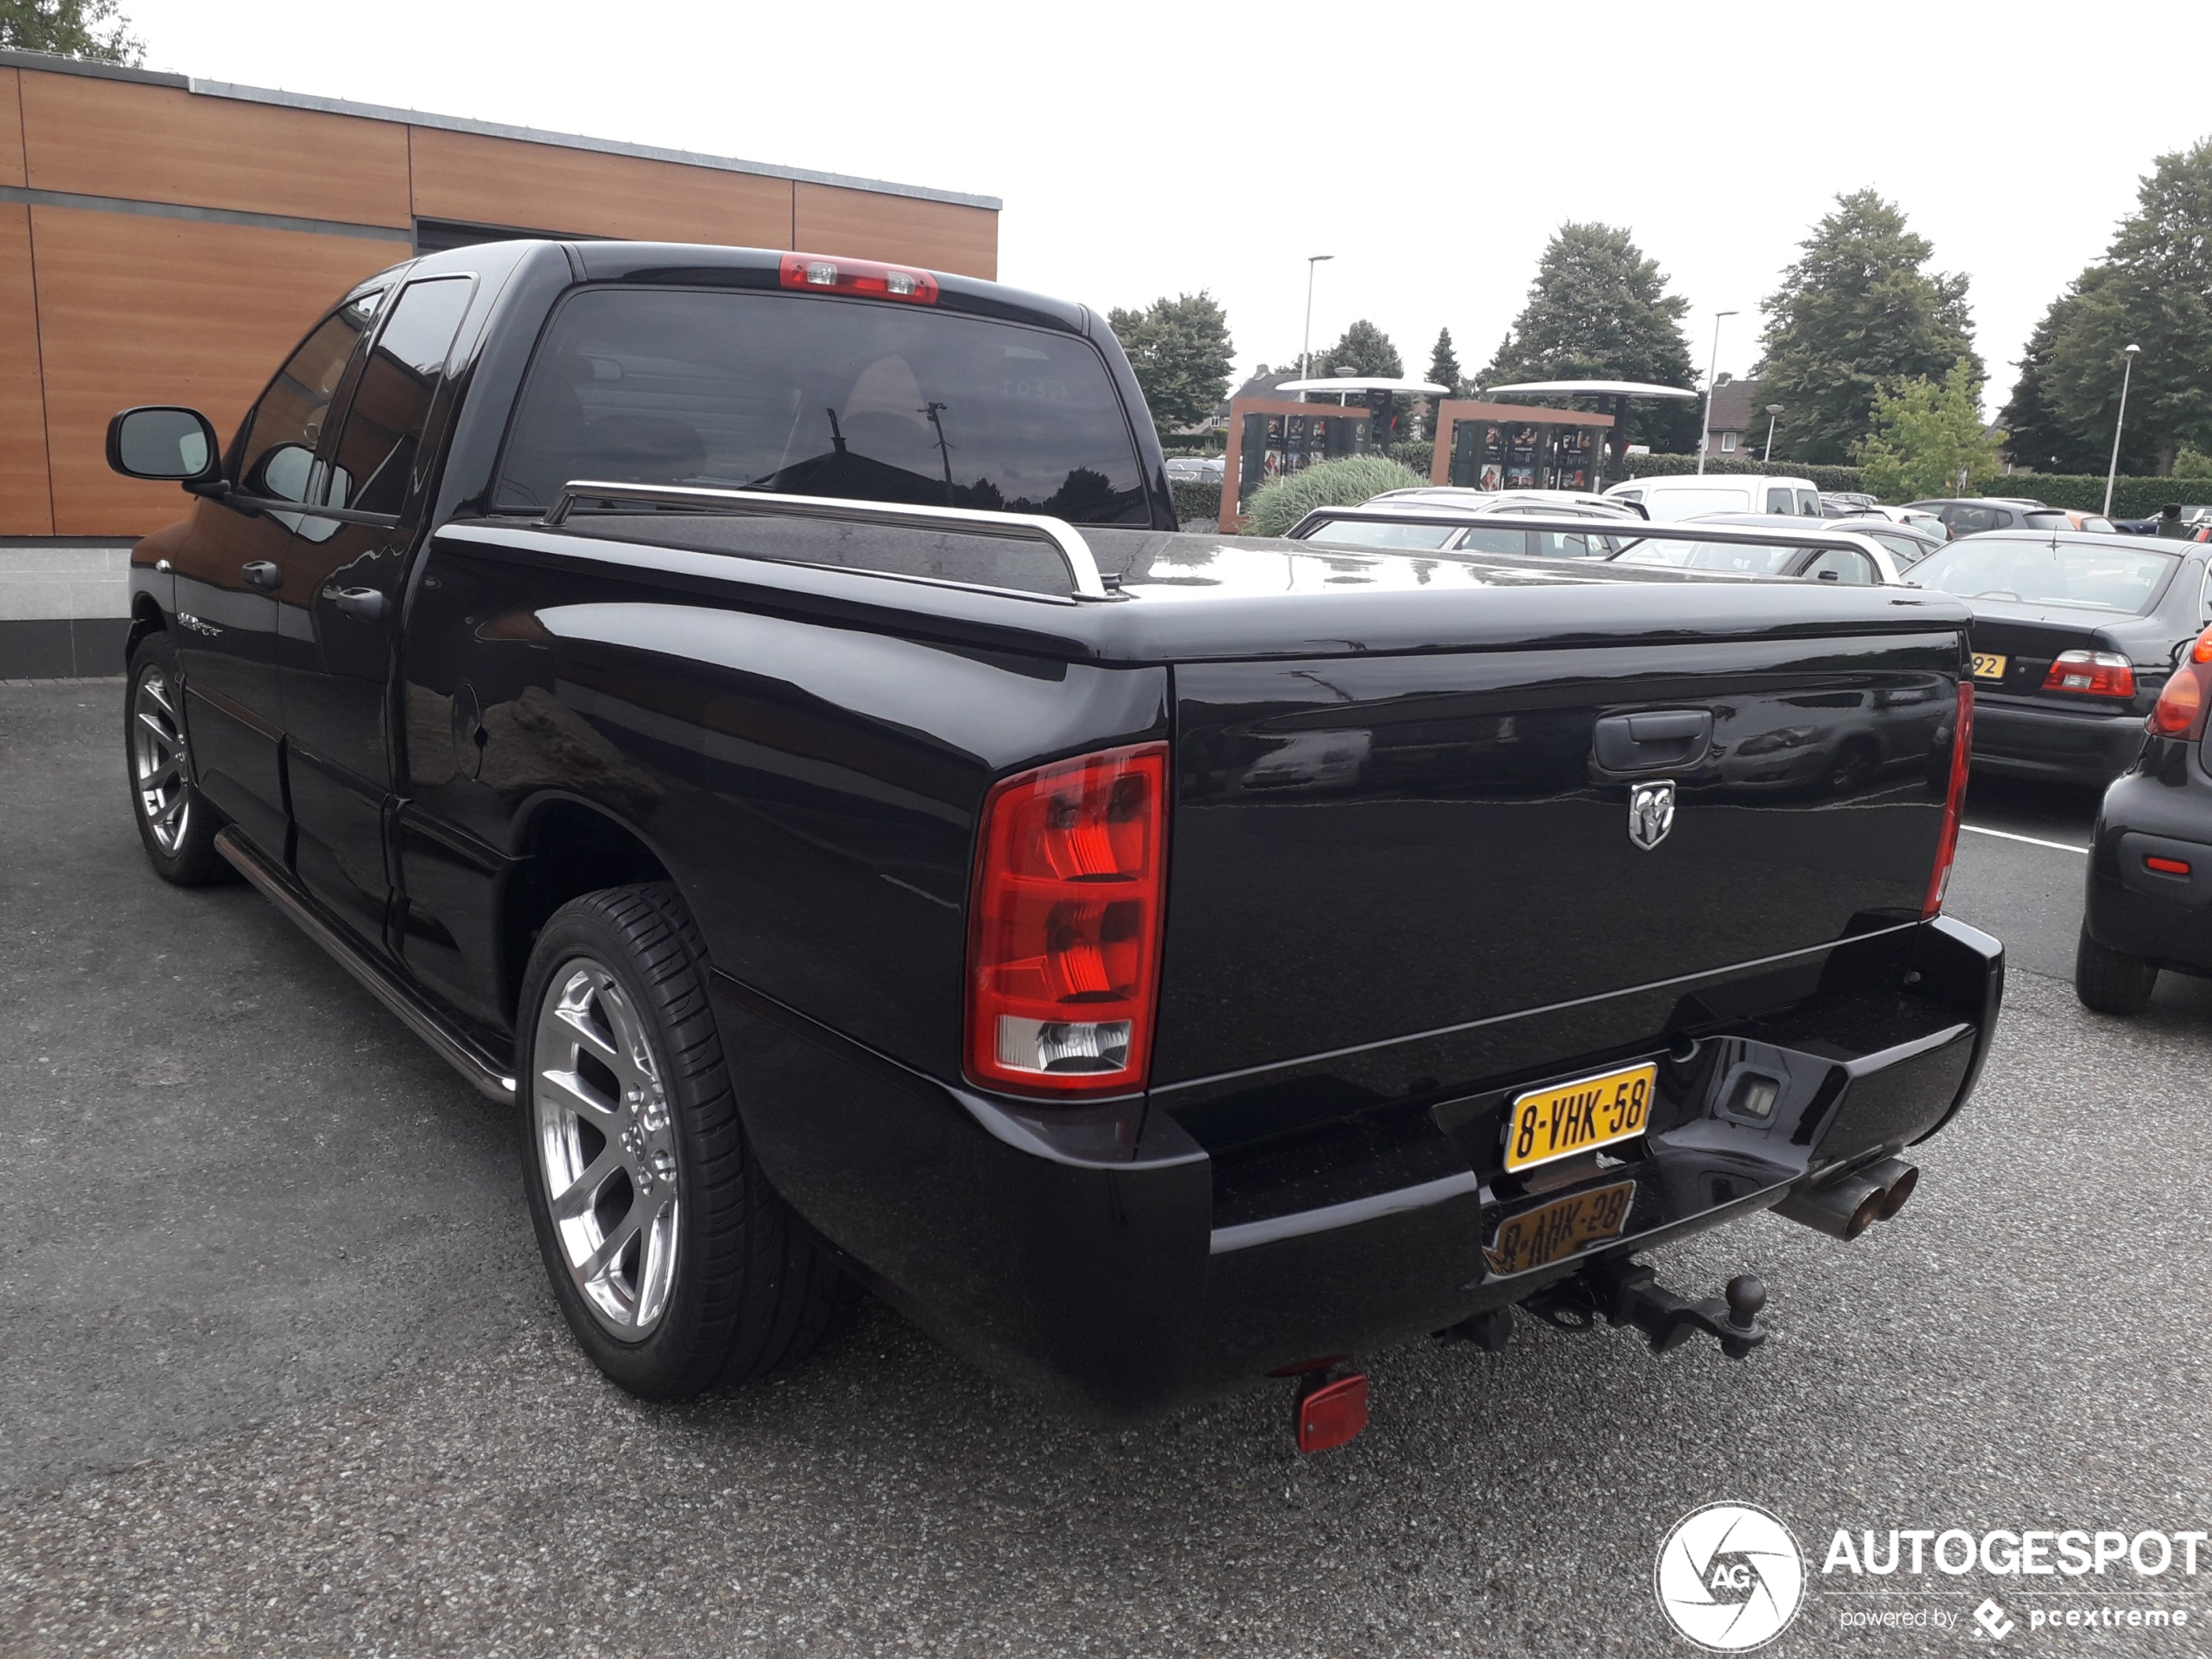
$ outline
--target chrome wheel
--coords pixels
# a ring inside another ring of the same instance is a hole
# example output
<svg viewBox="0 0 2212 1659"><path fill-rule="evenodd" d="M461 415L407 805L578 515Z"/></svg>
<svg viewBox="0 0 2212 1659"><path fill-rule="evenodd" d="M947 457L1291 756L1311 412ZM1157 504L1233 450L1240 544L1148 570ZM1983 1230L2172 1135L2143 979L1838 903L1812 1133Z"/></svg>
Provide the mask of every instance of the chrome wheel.
<svg viewBox="0 0 2212 1659"><path fill-rule="evenodd" d="M186 774L187 744L172 684L159 667L149 667L139 677L132 700L131 742L132 773L138 806L152 838L164 854L175 857L190 827L191 807Z"/></svg>
<svg viewBox="0 0 2212 1659"><path fill-rule="evenodd" d="M679 1238L677 1143L667 1096L644 1023L609 969L586 956L565 961L552 975L540 1006L533 1045L532 1117L537 1170L563 1263L594 1317L612 1336L635 1341L649 1334L663 1316L675 1273Z"/></svg>

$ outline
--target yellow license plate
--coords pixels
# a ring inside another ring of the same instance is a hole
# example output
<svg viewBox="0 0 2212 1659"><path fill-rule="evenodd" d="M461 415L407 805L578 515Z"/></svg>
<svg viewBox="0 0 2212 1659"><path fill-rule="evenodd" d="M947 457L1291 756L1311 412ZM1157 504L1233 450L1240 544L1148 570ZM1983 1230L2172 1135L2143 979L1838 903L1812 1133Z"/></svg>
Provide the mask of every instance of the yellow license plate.
<svg viewBox="0 0 2212 1659"><path fill-rule="evenodd" d="M2002 680L2006 671L2008 658L2001 654L1975 652L1972 654L1972 676L1977 679Z"/></svg>
<svg viewBox="0 0 2212 1659"><path fill-rule="evenodd" d="M1524 1094L1514 1100L1507 1127L1505 1168L1513 1172L1634 1138L1643 1132L1648 1123L1656 1065L1646 1063Z"/></svg>
<svg viewBox="0 0 2212 1659"><path fill-rule="evenodd" d="M1572 1255L1594 1244L1618 1238L1624 1228L1635 1191L1635 1182L1625 1182L1595 1190L1574 1193L1504 1220L1484 1252L1491 1272L1501 1276L1527 1272Z"/></svg>

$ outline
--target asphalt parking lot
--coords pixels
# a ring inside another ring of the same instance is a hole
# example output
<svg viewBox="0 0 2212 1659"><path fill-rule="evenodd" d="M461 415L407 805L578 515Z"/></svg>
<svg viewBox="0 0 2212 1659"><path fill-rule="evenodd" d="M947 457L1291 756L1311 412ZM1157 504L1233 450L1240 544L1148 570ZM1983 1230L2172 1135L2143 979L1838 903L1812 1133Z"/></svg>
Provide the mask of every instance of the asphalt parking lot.
<svg viewBox="0 0 2212 1659"><path fill-rule="evenodd" d="M1677 1516L1715 1498L1761 1503L1786 1521L1815 1563L1836 1527L2205 1527L2212 1502L2203 1262L2212 1192L2191 1174L2212 1059L2212 986L2169 977L2139 1022L2087 1015L2067 985L2090 799L1978 787L1951 907L2013 948L2006 1021L1977 1103L1919 1157L1925 1179L1905 1214L1848 1246L1768 1217L1662 1256L1668 1281L1708 1292L1737 1271L1766 1278L1776 1338L1743 1365L1703 1343L1658 1359L1618 1332L1573 1337L1526 1321L1504 1354L1422 1344L1368 1357L1374 1426L1345 1450L1302 1460L1291 1449L1285 1395L1253 1393L1131 1432L1070 1423L952 1358L878 1305L813 1360L772 1383L680 1408L641 1406L605 1385L565 1339L530 1246L510 1126L247 888L167 889L140 858L120 785L119 681L0 687L0 974L8 989L4 1285L0 1285L0 1653L743 1654L1687 1654L1653 1605L1653 1554ZM1986 1642L1844 1628L1844 1612L1870 1605L1969 1613L1988 1582L1897 1579L1815 1587L1774 1652L1924 1651ZM2064 1651L2160 1652L2141 1629L2070 1636ZM2153 1586L2212 1628L2208 1577Z"/></svg>

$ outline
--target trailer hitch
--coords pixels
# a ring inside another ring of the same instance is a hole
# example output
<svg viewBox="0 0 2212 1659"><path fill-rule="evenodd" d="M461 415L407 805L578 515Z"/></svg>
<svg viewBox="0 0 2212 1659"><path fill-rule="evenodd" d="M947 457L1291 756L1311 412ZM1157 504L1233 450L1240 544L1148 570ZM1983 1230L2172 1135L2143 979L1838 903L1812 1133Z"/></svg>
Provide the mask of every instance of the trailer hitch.
<svg viewBox="0 0 2212 1659"><path fill-rule="evenodd" d="M1723 1298L1686 1298L1659 1286L1654 1268L1629 1258L1601 1261L1529 1298L1522 1305L1537 1317L1561 1330L1592 1330L1601 1316L1612 1325L1632 1325L1645 1334L1654 1352L1668 1352L1702 1332L1715 1338L1728 1358L1743 1359L1770 1335L1757 1318L1766 1301L1766 1288L1757 1276L1741 1275L1729 1280Z"/></svg>

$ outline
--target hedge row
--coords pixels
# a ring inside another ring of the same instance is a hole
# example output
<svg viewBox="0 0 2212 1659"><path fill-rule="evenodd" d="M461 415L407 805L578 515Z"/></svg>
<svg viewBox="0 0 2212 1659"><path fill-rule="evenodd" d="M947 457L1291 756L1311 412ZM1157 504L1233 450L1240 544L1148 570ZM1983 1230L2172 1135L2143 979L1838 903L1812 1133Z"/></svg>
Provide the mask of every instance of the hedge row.
<svg viewBox="0 0 2212 1659"><path fill-rule="evenodd" d="M1221 509L1222 486L1217 483L1190 481L1170 481L1170 489L1177 523L1186 523L1193 520L1217 521Z"/></svg>
<svg viewBox="0 0 2212 1659"><path fill-rule="evenodd" d="M2212 480L2121 475L2117 479L2112 499L2112 513L2119 518L2143 518L2156 516L2164 503L2212 503ZM2092 512L2103 511L2107 480L2102 475L2051 475L2017 473L2004 476L1991 487L1991 493L2032 497L2052 506Z"/></svg>

